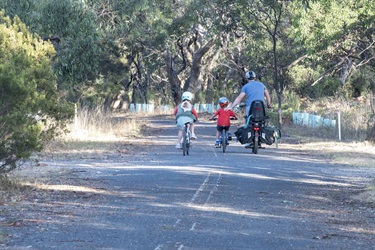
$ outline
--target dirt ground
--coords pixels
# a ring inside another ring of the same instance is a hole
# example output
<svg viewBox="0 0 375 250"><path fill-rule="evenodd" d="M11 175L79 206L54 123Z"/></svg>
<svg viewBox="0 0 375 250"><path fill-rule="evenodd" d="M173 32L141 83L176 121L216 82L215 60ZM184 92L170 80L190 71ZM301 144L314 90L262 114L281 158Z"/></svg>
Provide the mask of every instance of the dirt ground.
<svg viewBox="0 0 375 250"><path fill-rule="evenodd" d="M10 178L20 180L26 185L25 187L14 191L3 200L0 200L0 221L0 247L10 237L7 232L6 228L11 227L18 227L26 224L26 222L16 218L23 213L28 213L28 218L39 218L39 215L33 216L29 213L41 213L37 210L27 211L27 203L32 200L44 201L43 204L48 204L49 199L57 195L62 199L67 201L72 198L77 199L77 193L65 190L54 190L54 185L64 183L67 188L72 188L79 192L83 188L89 188L100 190L102 184L97 182L93 183L88 175L85 179L72 178L73 170L42 163L46 160L50 161L54 159L59 161L69 159L75 161L89 159L105 159L113 157L123 157L124 155L143 156L138 152L146 152L145 147L150 147L150 145L145 145L142 140L136 140L129 138L124 141L122 137L122 140L117 142L99 144L87 146L78 150L71 146L61 147L57 151L55 146L53 151L47 151L35 157L39 162L29 162L10 174ZM360 190L346 190L339 199L349 206L374 212L375 206L375 147L366 143L352 142L316 142L304 143L290 135L283 135L281 142L283 147L299 151L303 154L315 155L315 157L325 159L329 162L336 163L338 167L342 166L346 167L351 165L351 171L347 173L350 175L353 171L367 179L372 179L372 181L363 186ZM94 195L90 197L79 197L83 199L99 198ZM54 192L54 196L49 195Z"/></svg>

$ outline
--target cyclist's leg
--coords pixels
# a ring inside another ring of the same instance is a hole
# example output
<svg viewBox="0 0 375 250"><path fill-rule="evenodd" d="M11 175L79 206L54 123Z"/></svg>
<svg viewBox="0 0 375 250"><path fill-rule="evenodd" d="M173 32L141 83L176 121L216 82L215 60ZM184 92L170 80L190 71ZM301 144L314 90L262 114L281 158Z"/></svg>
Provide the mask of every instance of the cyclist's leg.
<svg viewBox="0 0 375 250"><path fill-rule="evenodd" d="M176 148L181 148L181 144L183 133L184 127L184 123L185 119L182 117L181 117L177 119L177 123L176 123L178 130L178 141L176 145Z"/></svg>
<svg viewBox="0 0 375 250"><path fill-rule="evenodd" d="M218 147L220 146L220 135L221 133L218 126L216 130L216 135L215 146Z"/></svg>
<svg viewBox="0 0 375 250"><path fill-rule="evenodd" d="M230 130L230 126L227 127L227 132L228 140L232 140L232 136Z"/></svg>
<svg viewBox="0 0 375 250"><path fill-rule="evenodd" d="M231 134L229 130L230 129L230 125L225 128L227 133L226 132L227 138L227 145L229 145L229 142L228 141L232 139L231 136Z"/></svg>
<svg viewBox="0 0 375 250"><path fill-rule="evenodd" d="M195 134L195 129L194 122L192 119L190 126L191 135L191 139L197 139L196 135Z"/></svg>

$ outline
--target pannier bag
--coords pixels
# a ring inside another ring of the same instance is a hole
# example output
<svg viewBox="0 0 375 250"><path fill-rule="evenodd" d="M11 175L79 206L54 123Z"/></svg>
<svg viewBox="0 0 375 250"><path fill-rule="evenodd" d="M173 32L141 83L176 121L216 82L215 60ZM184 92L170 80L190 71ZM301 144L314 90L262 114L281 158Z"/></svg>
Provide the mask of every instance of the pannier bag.
<svg viewBox="0 0 375 250"><path fill-rule="evenodd" d="M265 143L268 145L272 145L275 141L275 135L277 139L279 139L281 138L281 134L279 129L276 127L262 127L261 130L261 139L260 137L261 142Z"/></svg>
<svg viewBox="0 0 375 250"><path fill-rule="evenodd" d="M234 133L236 136L238 141L242 144L250 143L251 142L254 135L253 134L253 128L250 126L246 128L242 127L238 128Z"/></svg>

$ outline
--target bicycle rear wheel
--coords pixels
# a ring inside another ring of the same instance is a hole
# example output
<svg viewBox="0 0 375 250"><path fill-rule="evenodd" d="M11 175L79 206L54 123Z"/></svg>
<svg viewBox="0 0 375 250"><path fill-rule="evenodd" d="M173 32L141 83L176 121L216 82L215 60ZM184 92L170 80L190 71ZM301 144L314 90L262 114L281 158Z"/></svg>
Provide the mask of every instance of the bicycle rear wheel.
<svg viewBox="0 0 375 250"><path fill-rule="evenodd" d="M222 147L223 153L225 153L227 144L227 134L224 128L221 132L222 140Z"/></svg>
<svg viewBox="0 0 375 250"><path fill-rule="evenodd" d="M256 154L258 153L259 143L259 135L256 133L253 140L253 153Z"/></svg>
<svg viewBox="0 0 375 250"><path fill-rule="evenodd" d="M186 126L184 130L183 137L182 146L183 156L185 156L188 150L187 143L188 142L187 139L187 131Z"/></svg>
<svg viewBox="0 0 375 250"><path fill-rule="evenodd" d="M189 155L190 144L190 140L191 134L189 130L187 133L186 140L187 138L186 149L186 154Z"/></svg>

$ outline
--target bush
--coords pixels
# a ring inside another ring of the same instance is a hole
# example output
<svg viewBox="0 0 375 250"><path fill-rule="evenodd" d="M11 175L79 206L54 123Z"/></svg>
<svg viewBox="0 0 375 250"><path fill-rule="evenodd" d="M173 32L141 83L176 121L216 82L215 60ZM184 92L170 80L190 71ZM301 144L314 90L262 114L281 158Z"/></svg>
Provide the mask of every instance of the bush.
<svg viewBox="0 0 375 250"><path fill-rule="evenodd" d="M42 41L38 38L29 33L25 26L18 17L15 17L13 22L0 11L0 63L0 172L7 172L16 167L16 163L20 160L29 157L32 152L41 150L45 142L53 138L59 128L64 128L65 123L72 117L73 109L71 105L60 98L57 90L56 79L52 69L52 57L55 55L53 46Z"/></svg>

